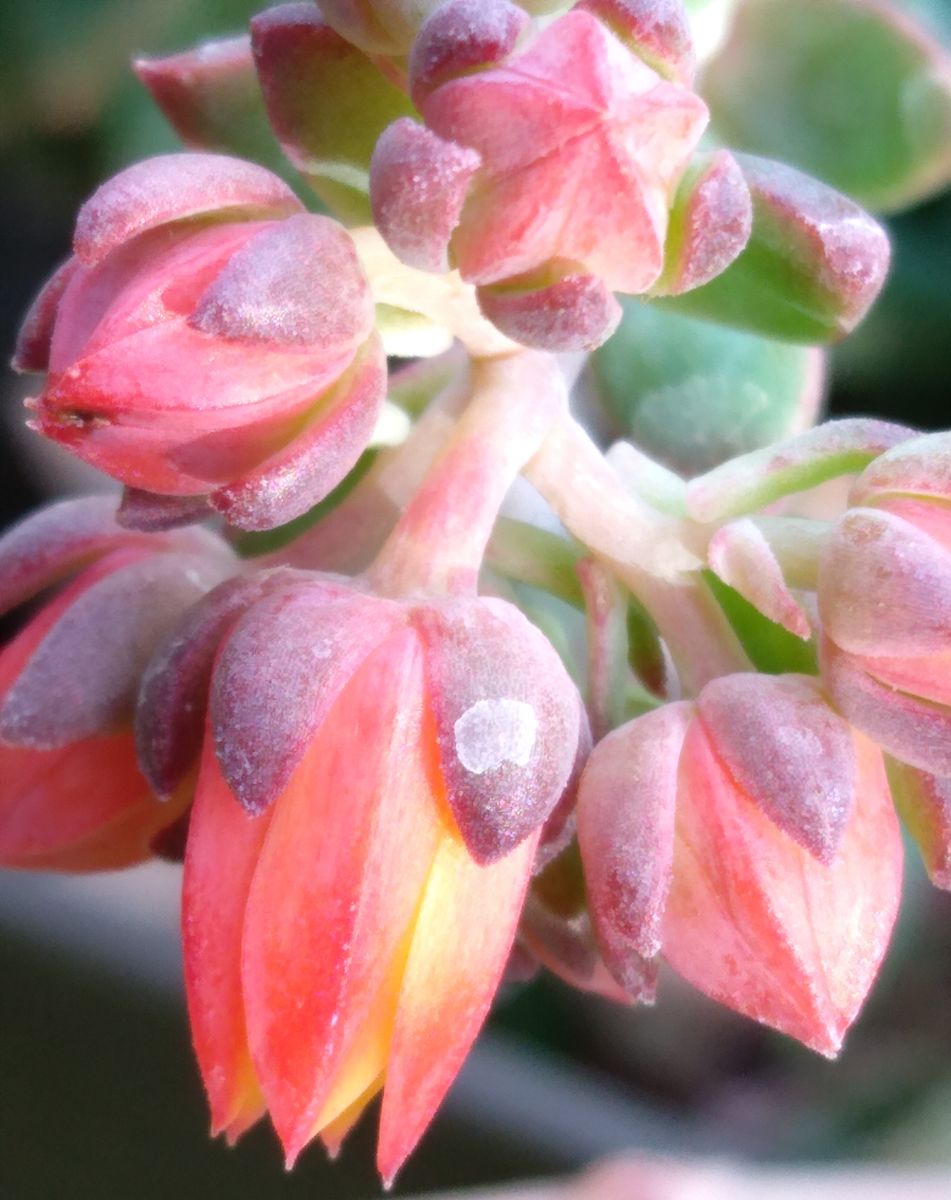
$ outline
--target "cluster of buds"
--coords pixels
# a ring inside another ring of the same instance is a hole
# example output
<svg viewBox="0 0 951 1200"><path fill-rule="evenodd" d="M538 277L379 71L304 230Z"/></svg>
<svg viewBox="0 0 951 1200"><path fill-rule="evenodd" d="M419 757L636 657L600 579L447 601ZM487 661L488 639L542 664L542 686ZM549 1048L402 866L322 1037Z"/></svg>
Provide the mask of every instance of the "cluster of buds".
<svg viewBox="0 0 951 1200"><path fill-rule="evenodd" d="M503 976L540 963L574 986L626 1003L653 1001L661 959L706 995L827 1055L837 1054L883 959L901 898L902 848L893 795L938 886L951 886L951 443L871 420L823 425L728 461L688 482L625 441L604 456L569 411L563 351L599 347L625 317L615 293L810 345L848 333L879 293L889 260L887 235L854 201L789 166L699 145L708 123L688 13L679 1L327 0L279 5L253 19L249 35L136 67L189 150L135 164L101 187L79 212L72 256L42 291L23 325L15 366L47 376L30 408L34 428L124 485L122 496L68 501L29 518L0 539L0 606L9 611L44 593L0 658L0 863L90 871L161 856L184 859L183 935L189 1015L215 1129L233 1140L268 1112L291 1162L317 1136L333 1151L382 1089L378 1168L391 1181L423 1133L475 1038ZM273 170L235 157L234 115L256 96L290 162L333 215L313 212ZM856 476L844 505L807 516L798 495L839 476ZM946 183L951 161L947 165L914 163L915 178ZM585 639L566 632L572 605L585 613ZM386 353L422 360L388 376Z"/></svg>

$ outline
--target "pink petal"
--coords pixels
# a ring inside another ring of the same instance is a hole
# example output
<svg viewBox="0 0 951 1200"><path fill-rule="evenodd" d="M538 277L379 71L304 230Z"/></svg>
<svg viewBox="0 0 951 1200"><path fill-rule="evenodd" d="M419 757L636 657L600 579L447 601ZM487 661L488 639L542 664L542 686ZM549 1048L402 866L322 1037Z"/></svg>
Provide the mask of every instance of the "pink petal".
<svg viewBox="0 0 951 1200"><path fill-rule="evenodd" d="M235 1128L236 1123L254 1119L260 1108L261 1095L249 1052L240 971L241 944L248 893L269 821L268 815L251 818L234 798L220 772L210 734L206 739L186 851L182 903L182 932L186 991L193 1043L211 1106L213 1133Z"/></svg>
<svg viewBox="0 0 951 1200"><path fill-rule="evenodd" d="M230 156L202 153L160 155L132 165L102 185L82 207L77 218L74 242L75 255L87 266L99 262L119 246L146 231L174 221L212 215L219 221L224 214L234 219L254 219L263 216L282 216L301 211L302 206L288 186L266 169Z"/></svg>
<svg viewBox="0 0 951 1200"><path fill-rule="evenodd" d="M339 584L325 584L319 580L261 600L240 620L219 654L211 695L211 718L218 758L224 775L240 802L251 812L262 811L283 792L318 730L352 675L374 649L393 632L401 618L398 606L361 594Z"/></svg>
<svg viewBox="0 0 951 1200"><path fill-rule="evenodd" d="M0 541L0 611L5 612L24 602L45 588L111 550L126 547L149 547L160 541L137 532L124 530L116 522L116 497L101 495L61 501L33 513L5 532Z"/></svg>
<svg viewBox="0 0 951 1200"><path fill-rule="evenodd" d="M131 717L141 675L155 646L181 618L183 612L227 573L213 559L169 553L151 554L136 550L116 551L79 580L88 583L47 633L6 694L0 713L0 738L12 744L37 749L54 749L99 733L110 732Z"/></svg>
<svg viewBox="0 0 951 1200"><path fill-rule="evenodd" d="M734 156L724 149L705 156L681 184L672 214L664 273L660 282L653 290L654 295L678 295L701 286L722 273L744 250L752 233L753 212L751 195L742 171Z"/></svg>
<svg viewBox="0 0 951 1200"><path fill-rule="evenodd" d="M448 246L459 219L470 183L481 162L478 152L444 140L408 118L399 118L383 132L374 151L370 166L370 190L375 223L389 246L401 261L420 270L442 273L449 270Z"/></svg>
<svg viewBox="0 0 951 1200"><path fill-rule="evenodd" d="M11 365L18 372L44 372L48 369L50 348L60 302L69 282L78 267L76 259L71 257L58 267L34 300L24 319L19 332Z"/></svg>
<svg viewBox="0 0 951 1200"><path fill-rule="evenodd" d="M291 1162L313 1135L345 1113L370 1087L385 1067L397 996L411 930L440 835L439 786L424 710L421 649L413 632L402 631L378 649L340 695L286 791L278 801L252 887L244 937L243 980L252 1051L274 1123Z"/></svg>
<svg viewBox="0 0 951 1200"><path fill-rule="evenodd" d="M890 759L886 761L889 782L898 812L920 851L931 882L940 889L951 890L951 780L947 777L938 777Z"/></svg>
<svg viewBox="0 0 951 1200"><path fill-rule="evenodd" d="M854 505L871 505L891 496L920 497L932 497L942 500L951 499L951 433L941 432L913 438L885 452L868 465L853 485L849 502Z"/></svg>
<svg viewBox="0 0 951 1200"><path fill-rule="evenodd" d="M411 91L418 108L435 88L454 77L467 75L477 68L500 62L511 53L529 21L525 11L507 0L446 0L423 22L413 46L409 61L409 75Z"/></svg>
<svg viewBox="0 0 951 1200"><path fill-rule="evenodd" d="M156 649L143 675L136 707L135 724L138 752L143 769L157 795L167 797L175 791L198 758L202 743L213 664L221 641L244 612L267 594L301 585L308 575L284 567L237 577L220 584L190 608L182 620Z"/></svg>
<svg viewBox="0 0 951 1200"><path fill-rule="evenodd" d="M825 867L781 831L729 782L699 723L689 730L682 757L673 881L664 922L664 953L671 966L701 991L750 1018L772 1026L826 1055L834 1057L871 987L888 943L900 899L902 864L901 840L878 749L857 738L859 770L855 809L834 862Z"/></svg>
<svg viewBox="0 0 951 1200"><path fill-rule="evenodd" d="M380 337L374 333L357 353L350 367L320 399L308 422L283 450L272 456L252 472L211 494L211 504L234 527L253 530L270 529L297 518L325 498L346 476L369 445L386 395L387 379L386 357Z"/></svg>
<svg viewBox="0 0 951 1200"><path fill-rule="evenodd" d="M193 524L207 518L211 511L207 498L203 496L166 496L127 487L123 490L121 502L116 513L116 520L123 529L155 533Z"/></svg>
<svg viewBox="0 0 951 1200"><path fill-rule="evenodd" d="M715 533L708 547L708 565L722 581L733 588L764 615L798 637L807 640L812 636L808 617L787 586L780 566L763 534L752 521L742 519L723 526Z"/></svg>
<svg viewBox="0 0 951 1200"><path fill-rule="evenodd" d="M683 0L584 0L574 7L596 16L609 28L636 54L642 58L661 75L689 87L692 83L696 64L690 25Z"/></svg>
<svg viewBox="0 0 951 1200"><path fill-rule="evenodd" d="M537 835L528 838L506 857L488 866L478 865L455 837L443 836L426 885L400 987L381 1112L377 1164L386 1185L390 1184L425 1130L459 1070L486 1017L511 950L538 840Z"/></svg>
<svg viewBox="0 0 951 1200"><path fill-rule="evenodd" d="M505 286L478 288L477 295L480 309L504 334L526 346L553 352L594 349L608 339L620 323L623 311L605 284L594 276L580 273L567 275L551 283L533 283L529 280L520 281L521 286L509 280Z"/></svg>
<svg viewBox="0 0 951 1200"><path fill-rule="evenodd" d="M268 225L236 251L199 300L188 322L193 328L220 338L262 343L272 347L306 347L334 355L364 339L373 327L374 301L351 239L342 225L327 217L303 213Z"/></svg>
<svg viewBox="0 0 951 1200"><path fill-rule="evenodd" d="M856 764L852 730L827 704L816 681L806 676L739 674L717 678L704 688L697 701L699 716L714 754L744 798L758 806L774 823L826 866L834 861L853 808L856 786Z"/></svg>
<svg viewBox="0 0 951 1200"><path fill-rule="evenodd" d="M447 790L447 800L469 852L481 863L497 861L541 826L556 806L572 773L579 737L578 693L551 644L517 609L500 600L468 600L433 602L415 609L412 620L424 640L429 700L436 726L442 772Z"/></svg>
<svg viewBox="0 0 951 1200"><path fill-rule="evenodd" d="M826 634L850 654L890 657L927 656L951 649L951 553L914 525L881 509L852 509L839 520L822 554L818 588L820 612Z"/></svg>
<svg viewBox="0 0 951 1200"><path fill-rule="evenodd" d="M578 838L585 869L590 908L601 948L609 969L623 987L642 977L644 960L656 956L661 946L660 928L671 877L677 777L680 748L693 713L692 705L677 702L640 717L610 734L593 750L580 782L578 804Z"/></svg>
<svg viewBox="0 0 951 1200"><path fill-rule="evenodd" d="M908 694L876 679L866 668L866 660L847 654L826 637L822 645L822 668L823 680L835 705L852 724L872 738L887 752L902 761L940 776L951 775L951 709Z"/></svg>

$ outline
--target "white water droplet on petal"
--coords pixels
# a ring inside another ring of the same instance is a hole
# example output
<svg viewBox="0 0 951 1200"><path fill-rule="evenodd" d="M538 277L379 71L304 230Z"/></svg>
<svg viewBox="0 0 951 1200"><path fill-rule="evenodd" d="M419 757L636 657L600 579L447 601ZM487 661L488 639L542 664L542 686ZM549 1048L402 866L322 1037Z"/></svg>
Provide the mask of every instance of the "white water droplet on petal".
<svg viewBox="0 0 951 1200"><path fill-rule="evenodd" d="M455 749L459 761L466 770L477 775L496 770L508 762L522 768L527 765L535 745L538 725L537 716L532 706L522 701L503 698L492 700L481 700L472 705L454 724Z"/></svg>

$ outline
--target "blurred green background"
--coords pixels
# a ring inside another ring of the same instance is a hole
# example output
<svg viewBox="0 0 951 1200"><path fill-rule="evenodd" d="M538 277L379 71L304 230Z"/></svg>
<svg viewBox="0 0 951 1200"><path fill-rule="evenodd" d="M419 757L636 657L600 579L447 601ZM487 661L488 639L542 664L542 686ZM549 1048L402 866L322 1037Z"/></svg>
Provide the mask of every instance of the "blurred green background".
<svg viewBox="0 0 951 1200"><path fill-rule="evenodd" d="M488 1036L397 1188L397 1193L559 1171L626 1144L675 1152L739 1153L762 1159L890 1158L951 1163L951 898L928 889L911 852L906 905L884 974L838 1065L732 1016L667 978L657 1009L627 1011L575 995L546 977L507 991L499 1002ZM157 868L142 885L144 901L128 904L140 877L104 887L6 875L0 882L0 1193L3 1200L323 1196L341 1200L378 1195L372 1168L373 1117L366 1119L332 1170L315 1147L287 1177L274 1138L261 1127L233 1152L207 1140L203 1100L190 1053L177 975L173 868ZM236 0L36 0L28 5L6 0L0 10L0 203L0 342L8 357L19 318L43 277L66 255L76 206L104 177L131 160L177 145L127 66L131 53L179 50L201 37L237 31L259 5ZM875 413L927 427L948 427L947 347L951 341L951 198L945 195L891 220L896 264L886 292L863 328L835 352L830 405L834 413ZM47 494L49 479L5 437L0 485L0 522L5 523ZM8 374L3 384L8 417L23 393ZM938 1L927 6L932 21L951 15Z"/></svg>

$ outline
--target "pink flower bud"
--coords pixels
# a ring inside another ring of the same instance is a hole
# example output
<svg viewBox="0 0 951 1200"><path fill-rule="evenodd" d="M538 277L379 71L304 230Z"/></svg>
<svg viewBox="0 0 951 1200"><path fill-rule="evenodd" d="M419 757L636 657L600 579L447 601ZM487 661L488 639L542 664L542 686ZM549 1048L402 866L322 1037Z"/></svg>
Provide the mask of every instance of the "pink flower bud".
<svg viewBox="0 0 951 1200"><path fill-rule="evenodd" d="M689 87L692 83L695 67L695 54L687 11L683 0L581 0L577 8L591 13L603 21L617 36L661 75Z"/></svg>
<svg viewBox="0 0 951 1200"><path fill-rule="evenodd" d="M452 180L452 186L422 186L411 171L396 172L397 145L384 137L371 170L371 195L382 233L399 256L411 253L428 218L439 229L414 265L453 263L464 279L479 286L483 310L506 331L539 348L585 347L609 335L618 316L605 291L645 292L663 270L669 209L679 180L706 125L707 112L700 98L678 84L667 82L620 43L607 26L589 13L575 9L521 43L524 18L517 7L502 0L485 7L455 0L434 12L421 29L411 63L413 92L434 141L426 179ZM477 152L480 164L469 179L449 167L466 150ZM400 147L405 158L410 138L403 132Z"/></svg>
<svg viewBox="0 0 951 1200"><path fill-rule="evenodd" d="M477 1032L506 965L544 824L570 782L581 730L578 695L553 650L519 612L498 600L385 600L338 580L284 571L253 585L225 585L193 611L152 663L139 714L157 739L155 762L176 772L190 754L191 734L168 740L164 726L177 705L210 694L204 754L186 858L185 913L186 974L194 1037L217 1128L235 1137L267 1107L291 1161L317 1133L334 1146L386 1079L379 1149L380 1172L390 1179L424 1130Z"/></svg>
<svg viewBox="0 0 951 1200"><path fill-rule="evenodd" d="M907 441L877 458L857 479L851 497L860 505L841 516L824 550L818 581L819 608L824 630L823 669L832 697L846 717L900 760L939 776L951 775L951 688L947 669L951 659L951 526L946 502L949 494L948 435L938 434Z"/></svg>
<svg viewBox="0 0 951 1200"><path fill-rule="evenodd" d="M220 155L173 155L137 164L102 187L80 212L75 239L76 257L64 289L56 280L29 318L20 360L39 364L41 331L49 331L48 381L36 405L40 430L139 492L175 497L205 497L235 525L262 529L285 522L315 504L347 473L369 441L383 396L385 372L381 347L372 332L374 303L346 231L327 218L306 214L284 184L264 170ZM138 505L147 528L160 523L159 510ZM173 504L167 520L185 519Z"/></svg>
<svg viewBox="0 0 951 1200"><path fill-rule="evenodd" d="M191 797L186 787L178 790L167 805L156 801L137 764L131 719L140 677L153 646L203 592L234 570L236 563L224 545L202 530L159 537L127 533L114 522L115 500L97 499L60 504L26 520L0 540L0 575L9 583L3 600L15 605L66 574L81 572L38 611L0 654L0 864L76 870L108 869L128 865L151 856L153 839L178 819Z"/></svg>
<svg viewBox="0 0 951 1200"><path fill-rule="evenodd" d="M737 675L717 679L702 691L695 710L686 704L668 706L615 731L593 752L581 782L578 813L579 836L595 927L608 965L619 982L658 949L671 966L698 989L743 1014L770 1025L829 1055L836 1053L877 972L897 912L901 878L901 841L879 752L824 705L817 683L808 677Z"/></svg>

